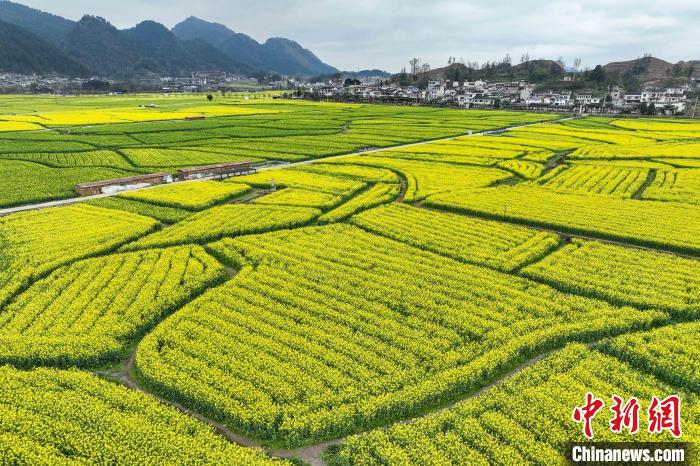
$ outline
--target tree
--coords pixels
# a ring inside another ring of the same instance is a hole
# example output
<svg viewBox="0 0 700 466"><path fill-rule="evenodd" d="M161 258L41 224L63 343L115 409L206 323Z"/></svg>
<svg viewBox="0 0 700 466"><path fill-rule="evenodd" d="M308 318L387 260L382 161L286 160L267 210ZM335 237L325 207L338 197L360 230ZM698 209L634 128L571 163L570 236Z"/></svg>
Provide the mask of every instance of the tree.
<svg viewBox="0 0 700 466"><path fill-rule="evenodd" d="M652 115L650 116L656 115L656 109L654 103L650 103L647 108L647 115Z"/></svg>
<svg viewBox="0 0 700 466"><path fill-rule="evenodd" d="M640 115L647 115L648 113L648 106L646 102L642 102L640 106Z"/></svg>
<svg viewBox="0 0 700 466"><path fill-rule="evenodd" d="M212 102L214 98L213 95L209 94L207 96L207 100L210 102Z"/></svg>
<svg viewBox="0 0 700 466"><path fill-rule="evenodd" d="M633 70L629 70L622 75L621 81L623 86L625 90L629 93L638 93L641 88L641 82L638 76L631 71Z"/></svg>
<svg viewBox="0 0 700 466"><path fill-rule="evenodd" d="M510 65L512 64L512 60L510 54L507 53L503 59L502 62L503 64Z"/></svg>
<svg viewBox="0 0 700 466"><path fill-rule="evenodd" d="M600 84L604 82L606 78L606 74L605 71L601 65L596 65L596 66L590 73L590 78L591 80Z"/></svg>
<svg viewBox="0 0 700 466"><path fill-rule="evenodd" d="M573 62L573 67L577 72L580 68L581 64L581 58L575 58Z"/></svg>
<svg viewBox="0 0 700 466"><path fill-rule="evenodd" d="M466 75L465 71L465 67L461 66L453 66L448 69L445 74L446 79L450 81L462 81L465 79Z"/></svg>
<svg viewBox="0 0 700 466"><path fill-rule="evenodd" d="M411 68L411 73L414 78L417 76L419 68L420 61L421 60L415 57L409 61L409 64Z"/></svg>
<svg viewBox="0 0 700 466"><path fill-rule="evenodd" d="M423 90L427 88L428 84L428 79L425 75L421 75L415 84L419 89Z"/></svg>
<svg viewBox="0 0 700 466"><path fill-rule="evenodd" d="M398 82L400 86L406 86L411 83L410 82L408 75L406 71L406 70L405 66L401 71L398 77Z"/></svg>
<svg viewBox="0 0 700 466"><path fill-rule="evenodd" d="M673 77L677 77L680 76L683 67L682 66L680 63L677 63L673 65L671 69L671 73Z"/></svg>

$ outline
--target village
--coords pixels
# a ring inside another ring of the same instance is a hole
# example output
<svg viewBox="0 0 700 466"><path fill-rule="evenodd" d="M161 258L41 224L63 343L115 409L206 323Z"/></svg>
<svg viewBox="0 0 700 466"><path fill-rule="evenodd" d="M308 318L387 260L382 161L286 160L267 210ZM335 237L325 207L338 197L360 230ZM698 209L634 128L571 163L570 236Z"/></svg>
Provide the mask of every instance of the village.
<svg viewBox="0 0 700 466"><path fill-rule="evenodd" d="M545 111L587 113L679 115L692 108L696 97L690 103L688 95L697 94L700 89L700 79L694 77L681 87L667 88L649 88L637 93L627 93L622 86L612 86L605 92L573 92L569 90L539 90L540 86L524 81L492 82L485 80L466 81L432 80L422 89L415 85L403 86L382 81L350 82L350 80L308 84L299 87L295 96L318 100L349 102L404 104L455 107L471 109L495 109L502 108ZM572 78L567 76L562 79L563 88Z"/></svg>
<svg viewBox="0 0 700 466"><path fill-rule="evenodd" d="M88 77L66 77L49 75L6 73L0 73L0 94L43 94L66 95L136 92L159 93L183 93L216 92L224 90L228 92L251 91L261 91L275 89L289 89L289 81L280 79L260 84L256 79L218 71L194 71L187 77L160 76L141 77L128 80L117 80L97 75Z"/></svg>

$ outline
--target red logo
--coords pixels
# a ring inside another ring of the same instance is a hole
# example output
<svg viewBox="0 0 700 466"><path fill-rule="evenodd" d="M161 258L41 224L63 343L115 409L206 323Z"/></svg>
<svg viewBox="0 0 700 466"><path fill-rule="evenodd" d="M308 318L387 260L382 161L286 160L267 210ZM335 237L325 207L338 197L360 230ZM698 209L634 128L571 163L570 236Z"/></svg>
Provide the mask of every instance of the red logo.
<svg viewBox="0 0 700 466"><path fill-rule="evenodd" d="M591 424L592 420L600 409L604 406L604 402L601 400L594 397L592 393L588 392L586 395L586 402L584 406L575 408L572 414L573 420L578 423L583 422L583 433L588 439L593 438L592 426Z"/></svg>
<svg viewBox="0 0 700 466"><path fill-rule="evenodd" d="M653 395L647 412L648 416L648 432L654 434L669 431L676 439L682 436L680 416L680 398L676 395L671 395L662 400ZM640 427L639 416L641 406L637 398L633 397L626 402L623 398L617 395L613 395L610 411L614 414L609 423L610 430L615 433L622 433L625 429L630 435L638 432ZM582 430L585 437L589 439L593 438L592 422L597 413L606 405L602 400L595 397L592 393L588 392L583 406L574 407L572 418L576 423L583 423Z"/></svg>
<svg viewBox="0 0 700 466"><path fill-rule="evenodd" d="M679 438L682 433L680 423L680 398L676 395L671 395L661 401L655 396L653 396L648 410L649 422L648 432L653 433L659 433L667 429L675 438Z"/></svg>
<svg viewBox="0 0 700 466"><path fill-rule="evenodd" d="M635 434L639 428L639 414L640 406L638 400L633 397L625 404L623 406L623 399L616 395L612 396L614 404L610 409L614 414L613 419L609 422L611 431L617 433L621 433L624 426L629 432L629 434Z"/></svg>

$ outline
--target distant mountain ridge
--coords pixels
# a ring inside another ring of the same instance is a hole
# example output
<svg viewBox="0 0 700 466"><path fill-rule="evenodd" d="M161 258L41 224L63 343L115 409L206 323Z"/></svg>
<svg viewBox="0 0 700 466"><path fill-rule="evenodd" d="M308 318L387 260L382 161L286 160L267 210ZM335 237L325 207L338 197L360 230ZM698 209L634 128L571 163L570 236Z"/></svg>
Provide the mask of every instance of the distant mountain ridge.
<svg viewBox="0 0 700 466"><path fill-rule="evenodd" d="M75 25L75 22L61 17L34 9L21 4L2 0L0 3L0 20L23 28L56 46Z"/></svg>
<svg viewBox="0 0 700 466"><path fill-rule="evenodd" d="M145 21L129 29L119 30L102 18L90 16L84 16L63 40L62 47L65 52L83 64L92 72L108 76L125 77L136 75L185 75L194 70L221 70L231 72L248 72L249 68L235 62L216 49L201 41L182 41L164 26L152 21Z"/></svg>
<svg viewBox="0 0 700 466"><path fill-rule="evenodd" d="M300 74L309 75L335 73L337 69L324 63L310 51L304 48L296 42L288 39L278 37L268 39L263 45L244 34L236 32L221 24L205 21L195 17L190 17L175 26L172 30L175 35L184 40L200 39L219 49L232 59L248 63L254 68L271 71L282 74Z"/></svg>
<svg viewBox="0 0 700 466"><path fill-rule="evenodd" d="M58 73L73 76L81 76L87 73L87 69L78 63L51 44L28 31L15 25L0 21L0 70L7 72L20 74L47 73Z"/></svg>
<svg viewBox="0 0 700 466"><path fill-rule="evenodd" d="M262 45L248 36L233 32L225 26L207 22L191 17L179 24L173 31L154 21L144 21L129 29L119 30L104 19L88 15L76 22L6 0L0 0L0 20L14 27L12 34L4 34L1 45L5 48L3 56L24 56L21 67L0 59L0 71L22 70L26 73L48 73L81 75L92 74L116 78L126 78L156 75L185 76L196 70L216 70L249 75L259 71L291 75L310 75L337 70L324 63L311 52L293 41L282 38L271 38ZM51 55L64 58L60 60L47 60Z"/></svg>

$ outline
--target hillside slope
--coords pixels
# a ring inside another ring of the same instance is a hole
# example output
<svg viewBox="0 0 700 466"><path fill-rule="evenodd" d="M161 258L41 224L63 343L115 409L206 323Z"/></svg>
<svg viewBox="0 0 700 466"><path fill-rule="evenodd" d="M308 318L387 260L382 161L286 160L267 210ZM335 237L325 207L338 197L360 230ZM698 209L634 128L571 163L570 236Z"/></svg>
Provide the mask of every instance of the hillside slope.
<svg viewBox="0 0 700 466"><path fill-rule="evenodd" d="M428 79L444 79L457 81L483 79L498 79L509 80L524 79L533 82L541 82L550 79L560 78L565 74L565 70L556 62L551 60L540 59L529 61L512 66L507 64L499 63L479 68L468 68L464 63L454 63L446 67L438 68L431 70L428 74Z"/></svg>
<svg viewBox="0 0 700 466"><path fill-rule="evenodd" d="M641 82L645 82L659 80L670 77L672 74L673 64L655 57L647 56L632 60L612 62L602 66L607 74L623 76L627 73L637 76Z"/></svg>
<svg viewBox="0 0 700 466"><path fill-rule="evenodd" d="M26 74L40 73L45 74L56 74L76 76L82 76L88 73L86 69L54 46L26 30L15 25L0 21L0 71L13 73Z"/></svg>
<svg viewBox="0 0 700 466"><path fill-rule="evenodd" d="M0 20L23 28L40 38L45 40L53 44L58 44L68 33L75 26L75 22L70 20L16 3L5 0L0 1Z"/></svg>

